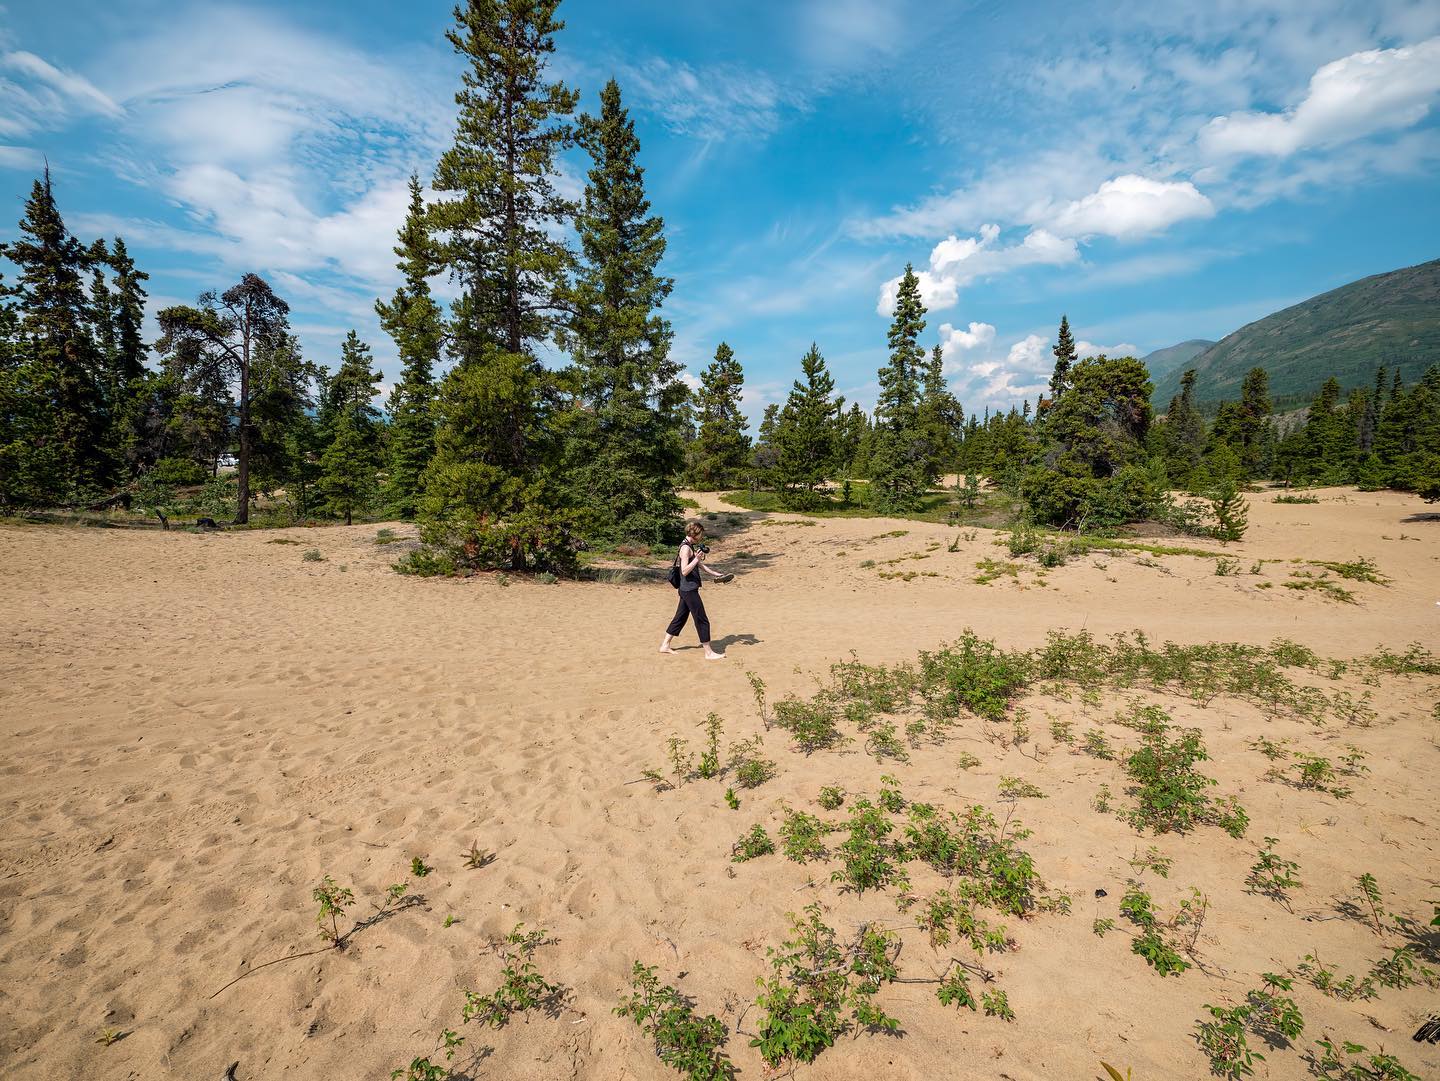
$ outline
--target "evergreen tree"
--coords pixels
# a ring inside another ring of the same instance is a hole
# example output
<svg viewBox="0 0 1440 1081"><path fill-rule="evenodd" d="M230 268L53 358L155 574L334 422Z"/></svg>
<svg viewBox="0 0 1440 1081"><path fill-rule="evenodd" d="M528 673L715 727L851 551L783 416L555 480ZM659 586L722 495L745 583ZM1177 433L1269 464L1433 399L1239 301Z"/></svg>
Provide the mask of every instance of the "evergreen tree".
<svg viewBox="0 0 1440 1081"><path fill-rule="evenodd" d="M261 339L255 352L251 381L253 388L251 414L254 435L251 450L251 477L257 490L271 493L281 487L297 489L291 493L298 517L306 516L306 489L314 471L310 459L319 452L308 430L315 426L310 414L316 403L314 388L319 380L316 366L303 359L298 339L293 334L285 333Z"/></svg>
<svg viewBox="0 0 1440 1081"><path fill-rule="evenodd" d="M1068 316L1063 314L1057 335L1057 342L1052 351L1055 358L1055 364L1050 382L1051 401L1053 405L1071 385L1071 370L1076 361L1076 347L1068 322Z"/></svg>
<svg viewBox="0 0 1440 1081"><path fill-rule="evenodd" d="M371 403L381 374L373 370L370 348L351 330L342 346L341 365L326 390L333 410L327 435L328 444L322 455L319 486L329 512L344 515L346 525L352 524L354 510L368 504L374 495L375 477L381 458L381 429L379 413Z"/></svg>
<svg viewBox="0 0 1440 1081"><path fill-rule="evenodd" d="M687 471L690 483L701 490L716 490L736 485L745 467L749 452L748 423L741 411L741 394L743 387L743 370L727 343L721 342L710 365L703 372L697 398L698 434L691 448Z"/></svg>
<svg viewBox="0 0 1440 1081"><path fill-rule="evenodd" d="M795 501L800 504L811 503L814 491L835 469L838 449L837 416L841 404L834 397L834 381L816 344L814 342L801 361L803 379L793 383L776 437L780 481L788 490L797 493Z"/></svg>
<svg viewBox="0 0 1440 1081"><path fill-rule="evenodd" d="M1197 371L1190 369L1183 374L1181 381L1181 393L1172 398L1166 415L1160 441L1167 474L1171 482L1181 487L1190 488L1203 453L1205 437L1204 422L1194 404L1193 394Z"/></svg>
<svg viewBox="0 0 1440 1081"><path fill-rule="evenodd" d="M839 430L837 436L837 456L839 465L849 476L861 476L856 467L859 461L862 443L867 437L868 421L858 403L853 403L848 411L839 419Z"/></svg>
<svg viewBox="0 0 1440 1081"><path fill-rule="evenodd" d="M221 389L236 384L238 392L235 403L238 449L236 525L248 522L251 493L251 458L256 432L250 415L258 387L252 380L255 362L264 351L277 349L288 332L288 306L260 276L247 272L240 281L218 297L212 291L201 295L195 307L180 305L161 310L158 319L163 336L156 346L159 351L176 355L193 380L205 387L208 402L220 397Z"/></svg>
<svg viewBox="0 0 1440 1081"><path fill-rule="evenodd" d="M589 507L602 532L613 539L659 543L679 538L681 508L673 484L684 462L680 407L688 394L679 377L681 366L669 357L672 328L658 313L674 282L656 273L666 248L662 219L651 215L638 158L639 142L614 79L602 90L600 116L582 116L578 138L593 160L576 225L585 257L572 289L573 320L562 340L574 357L573 377L582 407L571 424L568 471L577 500Z"/></svg>
<svg viewBox="0 0 1440 1081"><path fill-rule="evenodd" d="M926 354L918 339L925 326L925 309L920 297L919 281L908 264L898 288L892 323L888 335L890 362L878 372L880 392L875 411L876 430L871 453L871 506L881 514L908 513L919 509L930 479L927 444L918 424L918 405L921 368Z"/></svg>
<svg viewBox="0 0 1440 1081"><path fill-rule="evenodd" d="M778 442L782 420L781 407L776 403L768 403L765 408L751 454L751 473L750 486L752 491L758 488L774 488L780 486L779 467L780 452Z"/></svg>
<svg viewBox="0 0 1440 1081"><path fill-rule="evenodd" d="M574 564L582 518L569 506L558 476L561 447L553 417L559 398L555 377L541 365L535 348L559 326L561 294L571 255L557 233L571 218L574 206L555 191L556 157L573 143L570 118L578 96L560 82L545 82L547 60L562 24L554 16L559 0L469 0L456 9L457 25L446 36L465 62L454 143L440 158L432 185L441 197L426 212L439 268L447 271L461 292L452 307L448 344L456 363L444 380L437 403L436 452L426 473L421 509L422 537L465 564L567 569Z"/></svg>
<svg viewBox="0 0 1440 1081"><path fill-rule="evenodd" d="M1332 375L1325 383L1309 408L1302 434L1303 451L1296 472L1296 478L1304 482L1329 484L1344 483L1352 475L1355 446L1354 429L1346 412L1339 408L1341 385Z"/></svg>
<svg viewBox="0 0 1440 1081"><path fill-rule="evenodd" d="M390 422L385 500L402 519L413 519L418 511L423 476L435 451L434 368L439 361L444 337L443 312L432 296L428 280L436 269L436 256L426 224L420 181L414 174L409 180L410 200L409 209L394 249L404 279L389 302L377 301L375 307L382 327L395 343L402 365L400 377L393 387L387 404Z"/></svg>
<svg viewBox="0 0 1440 1081"><path fill-rule="evenodd" d="M21 367L14 384L25 399L26 418L19 444L12 442L12 467L23 480L14 486L29 501L61 499L108 484L114 478L114 460L105 452L107 421L101 378L102 363L92 334L90 306L83 278L91 263L89 252L69 233L55 203L48 167L42 179L35 181L19 226L21 238L6 246L3 253L19 270L15 294L19 337L23 339Z"/></svg>
<svg viewBox="0 0 1440 1081"><path fill-rule="evenodd" d="M1383 365L1377 368L1373 390L1367 398L1358 434L1358 449L1361 456L1369 455L1373 448L1376 429L1378 425L1380 412L1383 407L1386 369Z"/></svg>
<svg viewBox="0 0 1440 1081"><path fill-rule="evenodd" d="M944 375L942 348L938 344L933 347L926 369L918 409L919 430L926 444L928 463L928 483L933 484L938 477L954 468L959 436L964 420L963 409L950 390ZM1028 417L1029 405L1027 400L1024 412Z"/></svg>
<svg viewBox="0 0 1440 1081"><path fill-rule="evenodd" d="M1243 381L1236 420L1237 452L1246 477L1261 476L1269 464L1265 460L1265 450L1268 445L1272 402L1269 390L1269 378L1266 369L1257 366L1250 369Z"/></svg>
<svg viewBox="0 0 1440 1081"><path fill-rule="evenodd" d="M144 365L148 348L142 338L147 293L144 286L150 276L136 268L122 237L116 236L109 248L108 261L114 280L111 320L113 347L109 369L113 396L111 419L111 440L126 468L133 473L149 467L154 461L146 445L147 437L153 434L153 414L150 407L155 393L154 378Z"/></svg>

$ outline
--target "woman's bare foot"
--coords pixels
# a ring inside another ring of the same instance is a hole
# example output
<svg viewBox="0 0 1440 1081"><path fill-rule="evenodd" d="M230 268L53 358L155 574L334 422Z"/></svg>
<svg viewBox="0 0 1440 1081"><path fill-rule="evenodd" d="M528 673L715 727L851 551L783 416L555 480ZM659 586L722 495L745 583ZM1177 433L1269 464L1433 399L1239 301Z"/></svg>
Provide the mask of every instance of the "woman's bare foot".
<svg viewBox="0 0 1440 1081"><path fill-rule="evenodd" d="M715 652L711 650L707 650L705 657L706 660L722 660L726 659L726 654Z"/></svg>
<svg viewBox="0 0 1440 1081"><path fill-rule="evenodd" d="M662 640L658 651L663 654L672 654L675 652L670 645L672 636L666 635Z"/></svg>

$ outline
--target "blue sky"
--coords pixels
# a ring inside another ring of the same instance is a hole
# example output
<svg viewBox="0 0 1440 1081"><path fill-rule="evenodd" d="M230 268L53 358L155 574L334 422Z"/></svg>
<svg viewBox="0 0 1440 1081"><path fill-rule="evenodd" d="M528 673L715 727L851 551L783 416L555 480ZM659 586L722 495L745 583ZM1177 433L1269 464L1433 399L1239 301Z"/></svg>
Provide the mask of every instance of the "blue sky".
<svg viewBox="0 0 1440 1081"><path fill-rule="evenodd" d="M1211 0L1202 4L972 3L842 0L712 4L566 0L554 68L595 109L600 86L614 75L636 120L654 209L667 220L676 355L695 376L724 338L745 365L751 416L783 396L810 341L818 341L846 398L871 406L885 349L887 291L907 261L919 269L931 309L925 341L943 343L953 388L971 411L1034 397L1052 365L1048 349L1063 311L1086 349L1143 353L1193 337L1216 338L1275 309L1361 276L1440 257L1440 6L1428 0ZM308 355L333 367L349 327L371 342L389 384L398 366L370 306L396 283L391 250L412 168L427 178L452 126L459 64L443 38L452 4L432 0L241 4L9 0L0 13L0 239L10 236L43 157L49 158L65 218L81 238L121 233L149 274L155 309L259 271L287 298ZM586 161L566 160L567 185L578 191Z"/></svg>

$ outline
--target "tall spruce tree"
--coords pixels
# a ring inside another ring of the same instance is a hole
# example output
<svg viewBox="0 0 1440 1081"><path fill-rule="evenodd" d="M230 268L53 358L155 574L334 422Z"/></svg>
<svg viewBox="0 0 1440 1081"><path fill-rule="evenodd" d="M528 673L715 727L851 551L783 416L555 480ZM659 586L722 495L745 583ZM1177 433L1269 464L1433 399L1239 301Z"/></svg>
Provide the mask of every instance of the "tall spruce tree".
<svg viewBox="0 0 1440 1081"><path fill-rule="evenodd" d="M737 485L744 471L749 451L748 423L741 409L741 394L743 387L743 369L728 344L721 342L710 365L702 373L701 386L697 394L698 434L689 449L688 478L692 485L703 490L715 490Z"/></svg>
<svg viewBox="0 0 1440 1081"><path fill-rule="evenodd" d="M1072 384L1071 370L1076 362L1076 347L1068 322L1068 316L1063 314L1057 334L1057 342L1051 351L1056 359L1050 382L1051 403L1055 403Z"/></svg>
<svg viewBox="0 0 1440 1081"><path fill-rule="evenodd" d="M211 395L230 384L236 386L235 427L238 440L237 497L236 524L247 524L251 499L251 459L256 433L251 414L258 387L252 379L257 359L268 351L275 350L289 332L287 303L276 295L266 281L254 273L246 273L238 283L218 296L212 292L202 293L195 306L176 305L161 311L157 317L163 335L156 347L163 353L175 353Z"/></svg>
<svg viewBox="0 0 1440 1081"><path fill-rule="evenodd" d="M319 487L330 513L344 515L346 525L352 524L354 511L369 504L374 497L376 473L381 459L381 426L379 412L372 403L380 373L374 370L370 348L351 330L342 346L341 365L327 387L331 413L326 447L322 455Z"/></svg>
<svg viewBox="0 0 1440 1081"><path fill-rule="evenodd" d="M90 252L70 234L55 203L49 169L34 183L19 226L21 237L5 247L4 255L19 269L15 289L19 336L24 340L22 384L29 421L16 463L31 501L68 499L111 483L114 475L114 460L106 451L107 416L101 379L103 364L92 333L92 315L83 277L92 265Z"/></svg>
<svg viewBox="0 0 1440 1081"><path fill-rule="evenodd" d="M932 484L943 474L954 468L960 431L964 421L963 408L950 390L944 374L942 347L937 344L933 348L927 362L918 407L918 426L926 445L928 482ZM1027 400L1024 407L1028 415L1029 404Z"/></svg>
<svg viewBox="0 0 1440 1081"><path fill-rule="evenodd" d="M678 377L683 367L668 357L673 331L658 311L673 287L672 280L657 273L666 248L663 219L650 213L633 122L622 104L620 88L613 79L602 89L600 114L581 116L578 139L593 160L576 223L584 257L572 288L573 319L561 340L574 357L572 373L580 406L570 425L567 470L577 500L589 507L602 532L612 539L658 543L679 538L681 507L673 485L685 459L680 408L688 393Z"/></svg>
<svg viewBox="0 0 1440 1081"><path fill-rule="evenodd" d="M536 348L558 328L565 275L573 257L557 234L572 218L574 206L556 192L557 156L573 143L571 116L578 96L561 82L546 82L547 61L562 23L554 17L559 0L469 0L455 10L456 26L446 36L465 62L454 143L439 159L432 185L440 197L429 209L426 219L436 246L436 262L461 291L452 307L448 343L456 364L444 380L437 403L436 452L426 473L421 509L422 537L465 564L568 569L575 561L583 518L570 507L559 475L561 445L553 418L559 400L555 377L540 364Z"/></svg>
<svg viewBox="0 0 1440 1081"><path fill-rule="evenodd" d="M803 380L794 381L775 434L779 480L798 504L812 502L814 490L835 470L838 451L837 416L842 405L834 396L835 384L817 344L813 343L801 361Z"/></svg>
<svg viewBox="0 0 1440 1081"><path fill-rule="evenodd" d="M1205 440L1204 421L1194 403L1195 369L1189 369L1182 376L1180 393L1173 397L1168 408L1160 438L1161 448L1170 482L1181 487L1189 487L1202 458Z"/></svg>
<svg viewBox="0 0 1440 1081"><path fill-rule="evenodd" d="M925 309L920 297L919 280L908 264L898 289L888 340L890 362L878 372L880 391L875 411L875 430L870 458L870 504L880 514L918 511L929 482L929 463L926 441L917 421L921 374L926 354L918 339L925 326Z"/></svg>
<svg viewBox="0 0 1440 1081"><path fill-rule="evenodd" d="M437 270L436 252L426 225L426 213L419 176L412 175L409 182L410 204L394 250L404 279L388 303L377 300L375 307L382 327L395 343L403 368L388 400L389 430L385 500L400 518L413 519L418 512L423 478L435 449L434 372L444 341L444 320L441 308L433 299L428 280Z"/></svg>

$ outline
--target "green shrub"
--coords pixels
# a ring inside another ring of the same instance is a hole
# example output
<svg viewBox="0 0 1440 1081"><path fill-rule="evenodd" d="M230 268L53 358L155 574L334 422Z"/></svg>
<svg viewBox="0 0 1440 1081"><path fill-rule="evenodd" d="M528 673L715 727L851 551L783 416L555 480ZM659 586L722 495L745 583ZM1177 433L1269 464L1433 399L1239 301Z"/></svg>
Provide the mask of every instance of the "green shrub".
<svg viewBox="0 0 1440 1081"><path fill-rule="evenodd" d="M713 1015L699 1016L677 989L660 983L655 966L645 966L636 960L632 967L631 992L613 1011L618 1016L632 1018L653 1041L656 1053L661 1061L693 1081L725 1081L735 1075L733 1066L724 1055L723 1047L727 1037L727 1026Z"/></svg>
<svg viewBox="0 0 1440 1081"><path fill-rule="evenodd" d="M391 566L402 575L422 577L437 577L452 576L458 574L458 567L455 561L448 553L428 548L420 548L408 553Z"/></svg>

